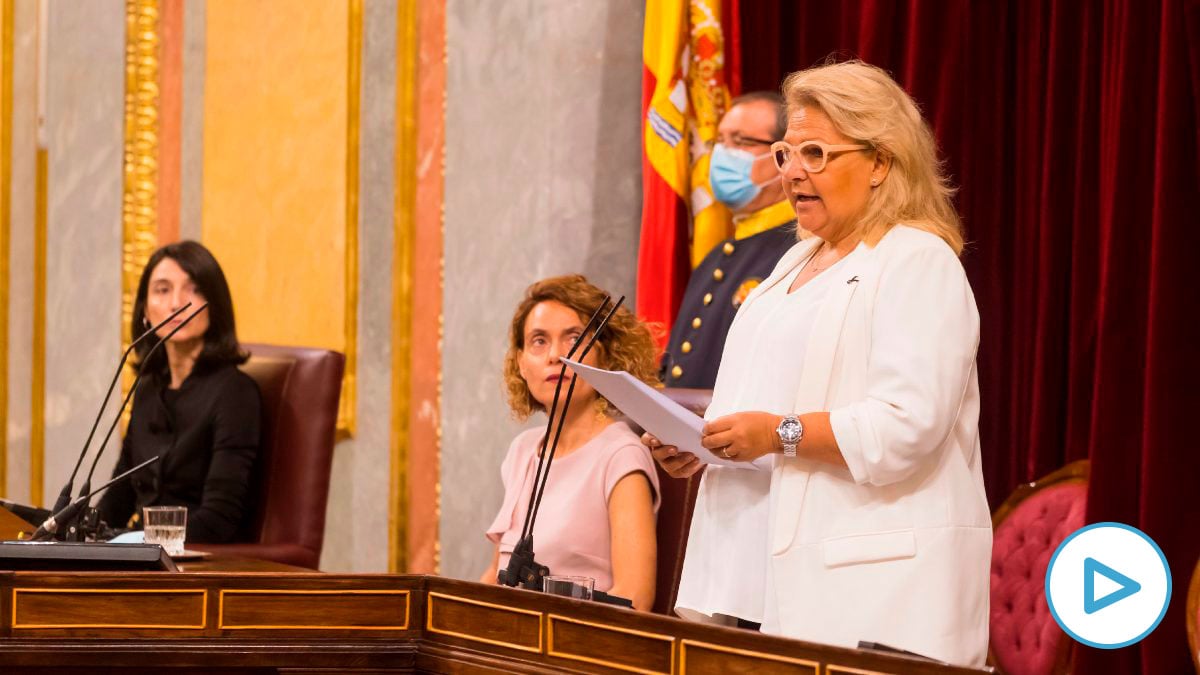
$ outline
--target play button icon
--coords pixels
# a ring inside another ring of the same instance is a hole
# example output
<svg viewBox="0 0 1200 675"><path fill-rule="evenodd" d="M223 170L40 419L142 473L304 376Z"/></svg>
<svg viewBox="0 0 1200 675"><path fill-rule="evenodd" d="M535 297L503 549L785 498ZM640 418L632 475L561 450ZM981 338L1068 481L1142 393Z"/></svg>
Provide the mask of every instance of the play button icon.
<svg viewBox="0 0 1200 675"><path fill-rule="evenodd" d="M1141 590L1141 585L1136 581L1099 562L1093 558L1087 557L1084 561L1084 611L1088 614L1092 614ZM1101 584L1106 580L1117 583L1118 588L1097 598L1095 591L1097 575L1102 575Z"/></svg>
<svg viewBox="0 0 1200 675"><path fill-rule="evenodd" d="M1139 530L1121 523L1107 522L1084 527L1068 536L1058 547L1048 566L1045 583L1046 598L1051 613L1063 630L1076 640L1094 647L1112 649L1136 643L1154 630L1165 614L1171 593L1171 576L1165 558L1156 543Z"/></svg>

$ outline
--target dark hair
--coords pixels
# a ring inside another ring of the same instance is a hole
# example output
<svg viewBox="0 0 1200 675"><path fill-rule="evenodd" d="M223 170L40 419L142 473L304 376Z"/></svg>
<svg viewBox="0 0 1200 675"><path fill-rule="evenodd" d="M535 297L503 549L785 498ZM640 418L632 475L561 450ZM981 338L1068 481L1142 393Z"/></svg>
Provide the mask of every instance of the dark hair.
<svg viewBox="0 0 1200 675"><path fill-rule="evenodd" d="M237 337L231 296L225 276L212 253L198 242L186 240L161 247L151 255L141 275L131 317L131 339L146 331L145 310L149 283L153 270L166 258L172 259L189 275L197 290L208 302L207 312L209 326L203 337L204 345L194 367L197 372L227 364L237 365L245 362L249 355L241 350ZM148 339L136 346L136 367L143 368L146 373L164 374L168 368L165 346L160 348L147 360L147 356L154 344L154 339ZM191 307L184 316L196 309Z"/></svg>
<svg viewBox="0 0 1200 675"><path fill-rule="evenodd" d="M781 141L786 133L787 125L787 117L785 101L779 92L763 90L745 93L733 99L730 104L730 109L736 106L758 102L763 102L773 106L776 114L776 122L772 137L773 141Z"/></svg>

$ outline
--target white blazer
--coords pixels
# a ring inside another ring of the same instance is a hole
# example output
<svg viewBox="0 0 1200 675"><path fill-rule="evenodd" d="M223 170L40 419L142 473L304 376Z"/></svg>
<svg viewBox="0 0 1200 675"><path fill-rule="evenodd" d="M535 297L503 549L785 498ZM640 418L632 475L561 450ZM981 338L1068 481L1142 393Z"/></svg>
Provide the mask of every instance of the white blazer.
<svg viewBox="0 0 1200 675"><path fill-rule="evenodd" d="M834 272L844 278L823 304L809 340L794 408L795 413L829 411L832 429L849 470L805 460L777 457L771 484L768 579L763 631L804 640L853 647L861 640L883 643L956 664L983 665L988 641L989 584L992 529L983 483L978 432L979 398L976 362L980 326L974 297L959 260L940 237L898 224L873 248L860 244L854 256ZM795 245L745 303L749 304L802 263L820 241L814 238Z"/></svg>

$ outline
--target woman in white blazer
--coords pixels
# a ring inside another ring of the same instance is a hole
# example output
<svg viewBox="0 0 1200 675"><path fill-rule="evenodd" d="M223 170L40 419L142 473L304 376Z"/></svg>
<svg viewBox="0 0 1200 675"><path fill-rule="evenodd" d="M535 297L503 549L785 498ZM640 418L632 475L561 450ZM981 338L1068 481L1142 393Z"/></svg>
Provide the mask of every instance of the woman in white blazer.
<svg viewBox="0 0 1200 675"><path fill-rule="evenodd" d="M976 365L979 328L974 297L958 257L964 243L931 132L909 96L881 69L853 60L793 73L782 86L788 106L788 131L772 151L801 228L815 236L796 243L742 306L728 334L702 444L748 468L711 467L706 471L694 515L677 608L681 615L702 620L722 620L731 587L759 594L748 611L743 598L736 617L762 622L762 631L810 641L853 647L861 640L882 643L957 664L982 665L986 656L991 525L983 484L978 433L979 398ZM721 489L727 471L771 470L765 522L750 526L730 514L754 512L757 496ZM697 458L645 437L657 459L672 476L689 476L701 468ZM730 569L721 559L731 541L761 550L761 569ZM743 583L742 576L762 574L762 583Z"/></svg>

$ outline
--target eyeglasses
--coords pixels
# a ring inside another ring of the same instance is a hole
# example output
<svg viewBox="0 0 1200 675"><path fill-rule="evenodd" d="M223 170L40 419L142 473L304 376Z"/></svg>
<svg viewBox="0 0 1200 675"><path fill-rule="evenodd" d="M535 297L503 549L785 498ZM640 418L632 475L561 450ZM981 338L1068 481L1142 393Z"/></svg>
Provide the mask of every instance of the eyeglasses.
<svg viewBox="0 0 1200 675"><path fill-rule="evenodd" d="M852 151L873 149L870 145L862 144L848 144L832 145L817 141L808 141L795 145L782 141L771 144L771 151L775 164L780 171L785 171L792 161L794 156L798 157L805 170L810 173L818 173L824 169L831 155Z"/></svg>
<svg viewBox="0 0 1200 675"><path fill-rule="evenodd" d="M734 133L728 137L718 137L714 142L733 148L740 148L756 146L770 146L774 141Z"/></svg>

